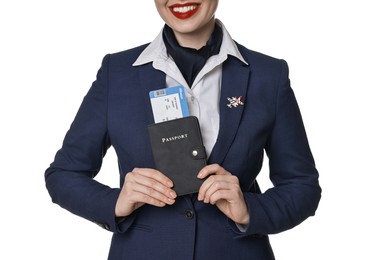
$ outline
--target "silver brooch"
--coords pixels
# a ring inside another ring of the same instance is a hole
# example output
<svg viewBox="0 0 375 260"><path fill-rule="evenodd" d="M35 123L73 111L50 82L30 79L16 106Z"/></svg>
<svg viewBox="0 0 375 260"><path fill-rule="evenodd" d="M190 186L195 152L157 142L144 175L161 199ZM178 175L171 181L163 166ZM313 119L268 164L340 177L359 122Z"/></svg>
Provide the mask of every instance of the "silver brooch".
<svg viewBox="0 0 375 260"><path fill-rule="evenodd" d="M227 99L229 102L230 103L226 105L230 108L234 108L232 107L236 108L238 106L243 106L244 104L241 99L242 99L242 96L238 97L237 99L237 97L233 97L229 98L229 96Z"/></svg>

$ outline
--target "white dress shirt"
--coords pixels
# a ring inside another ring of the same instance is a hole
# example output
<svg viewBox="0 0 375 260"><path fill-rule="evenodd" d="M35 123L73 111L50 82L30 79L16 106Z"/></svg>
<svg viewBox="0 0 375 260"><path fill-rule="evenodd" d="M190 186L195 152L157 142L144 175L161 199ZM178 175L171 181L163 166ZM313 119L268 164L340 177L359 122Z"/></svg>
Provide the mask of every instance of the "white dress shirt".
<svg viewBox="0 0 375 260"><path fill-rule="evenodd" d="M182 74L173 60L168 54L164 43L161 31L154 41L150 43L134 63L133 66L137 66L152 62L154 68L158 70L163 71L166 75L166 86L160 86L160 88L169 87L180 85L184 86L186 97L188 101L189 114L195 116L199 119L204 146L205 145L207 156L210 155L218 135L220 122L219 109L220 93L221 87L222 65L229 55L236 57L247 64L240 53L235 43L222 23L218 19L216 21L223 31L223 39L219 54L210 57L202 69L198 74L190 88L186 82Z"/></svg>

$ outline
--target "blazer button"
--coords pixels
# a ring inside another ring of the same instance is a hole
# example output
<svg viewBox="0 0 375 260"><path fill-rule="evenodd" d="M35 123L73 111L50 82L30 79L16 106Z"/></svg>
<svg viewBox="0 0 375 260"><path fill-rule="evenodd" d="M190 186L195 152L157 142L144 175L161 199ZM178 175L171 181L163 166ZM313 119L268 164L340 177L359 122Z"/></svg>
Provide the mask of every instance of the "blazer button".
<svg viewBox="0 0 375 260"><path fill-rule="evenodd" d="M192 219L194 216L194 212L193 211L189 209L189 211L188 209L185 213L185 217L188 219Z"/></svg>

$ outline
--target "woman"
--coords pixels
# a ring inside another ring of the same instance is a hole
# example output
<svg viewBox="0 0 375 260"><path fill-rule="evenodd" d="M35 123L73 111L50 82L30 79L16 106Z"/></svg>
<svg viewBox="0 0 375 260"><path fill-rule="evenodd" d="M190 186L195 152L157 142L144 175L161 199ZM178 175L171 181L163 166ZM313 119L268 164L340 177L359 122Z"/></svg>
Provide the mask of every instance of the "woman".
<svg viewBox="0 0 375 260"><path fill-rule="evenodd" d="M163 30L152 43L119 53L107 55L66 136L63 145L45 174L46 184L53 201L73 213L92 221L114 233L108 259L275 259L267 235L284 231L295 226L314 214L319 202L321 192L315 167L296 100L290 87L286 62L249 50L233 41L222 23L214 17L219 0L200 0L192 2L177 0L155 0L156 7L165 24ZM184 85L190 113L199 119L203 140L208 158L208 165L198 173L197 178L204 180L197 194L178 196L173 189L173 181L155 168L146 126L154 122L148 93L153 90L177 85ZM94 179L99 170L106 151L112 145L118 155L121 189L105 186ZM262 166L264 149L269 159L271 180L275 186L262 194L257 184L256 178Z"/></svg>

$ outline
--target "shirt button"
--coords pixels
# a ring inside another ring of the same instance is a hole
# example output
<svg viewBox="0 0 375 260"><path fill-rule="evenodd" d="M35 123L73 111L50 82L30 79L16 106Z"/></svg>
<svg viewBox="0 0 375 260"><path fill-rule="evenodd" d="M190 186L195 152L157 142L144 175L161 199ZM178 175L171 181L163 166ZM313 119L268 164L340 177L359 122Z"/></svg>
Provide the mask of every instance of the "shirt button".
<svg viewBox="0 0 375 260"><path fill-rule="evenodd" d="M192 219L194 216L194 212L191 210L187 210L185 213L185 217L188 219Z"/></svg>
<svg viewBox="0 0 375 260"><path fill-rule="evenodd" d="M194 102L195 101L195 97L193 96L191 96L191 101Z"/></svg>

